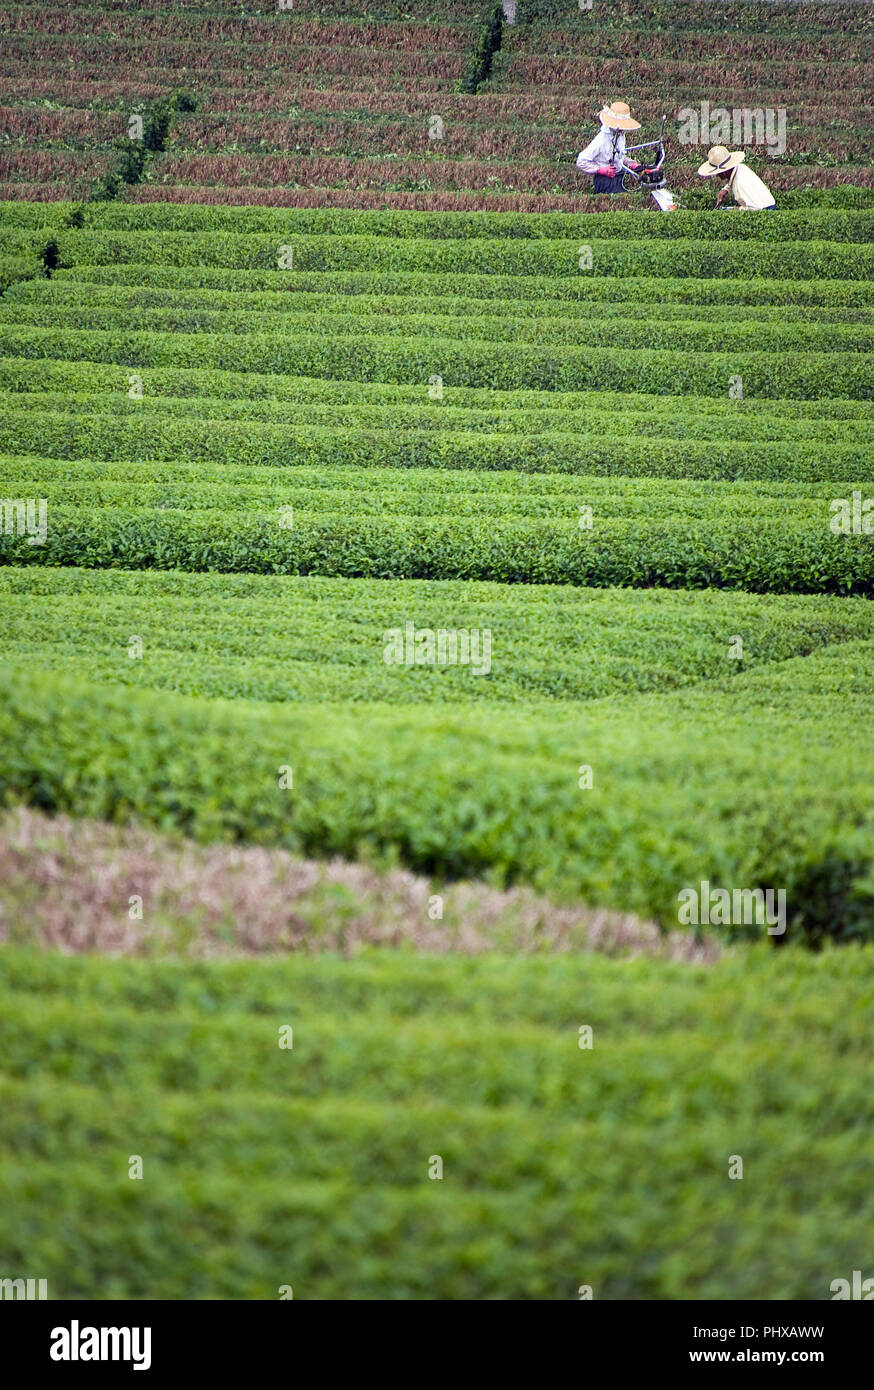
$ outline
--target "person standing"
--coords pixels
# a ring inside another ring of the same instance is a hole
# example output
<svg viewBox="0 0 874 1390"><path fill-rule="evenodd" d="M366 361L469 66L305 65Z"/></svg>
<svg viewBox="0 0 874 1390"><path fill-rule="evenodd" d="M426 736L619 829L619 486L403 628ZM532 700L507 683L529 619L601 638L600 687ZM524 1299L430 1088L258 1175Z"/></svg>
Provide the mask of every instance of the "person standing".
<svg viewBox="0 0 874 1390"><path fill-rule="evenodd" d="M599 113L601 128L593 140L577 157L576 166L581 172L593 175L595 193L615 191L621 172L618 167L618 159L625 156L626 146L625 132L640 129L640 123L632 117L627 103L618 100L606 103Z"/></svg>

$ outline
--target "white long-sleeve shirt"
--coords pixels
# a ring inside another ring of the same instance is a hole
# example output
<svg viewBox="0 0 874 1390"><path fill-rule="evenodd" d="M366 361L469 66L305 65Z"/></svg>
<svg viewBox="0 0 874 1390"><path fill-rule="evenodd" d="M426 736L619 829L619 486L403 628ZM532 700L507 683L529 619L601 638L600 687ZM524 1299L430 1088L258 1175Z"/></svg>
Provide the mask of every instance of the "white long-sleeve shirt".
<svg viewBox="0 0 874 1390"><path fill-rule="evenodd" d="M594 174L600 166L612 164L617 157L626 153L626 139L624 131L615 131L603 125L591 143L577 156L576 167L586 174Z"/></svg>
<svg viewBox="0 0 874 1390"><path fill-rule="evenodd" d="M773 206L775 202L773 194L755 172L745 164L737 165L728 181L728 186L740 208L751 210L761 210Z"/></svg>

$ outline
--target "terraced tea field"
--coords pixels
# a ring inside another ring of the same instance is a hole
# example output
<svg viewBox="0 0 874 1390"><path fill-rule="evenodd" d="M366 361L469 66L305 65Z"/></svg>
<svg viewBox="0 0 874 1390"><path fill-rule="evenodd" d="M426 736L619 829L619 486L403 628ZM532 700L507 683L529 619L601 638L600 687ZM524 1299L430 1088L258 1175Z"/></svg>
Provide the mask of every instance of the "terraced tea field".
<svg viewBox="0 0 874 1390"><path fill-rule="evenodd" d="M13 1268L44 1268L61 1297L276 1299L281 1286L292 1286L295 1299L575 1299L585 1283L597 1298L826 1298L834 1271L867 1267L872 1076L865 1013L871 1007L871 974L846 953L809 961L787 952L779 973L761 951L713 968L612 961L594 956L557 959L371 956L187 965L37 955L7 946L4 953L0 1127L13 1156L4 1161L4 1252ZM741 1151L747 1165L743 1182L726 1180L728 1155ZM294 1025L293 1050L277 1048L278 1026ZM127 1178L130 1153L144 1157L142 1182ZM580 1023L594 1028L592 1051L577 1047ZM432 1155L444 1158L443 1180L427 1178Z"/></svg>
<svg viewBox="0 0 874 1390"><path fill-rule="evenodd" d="M4 200L0 205L0 589L5 622L0 664L0 1092L1 1266L46 1276L56 1298L299 1298L562 1298L827 1299L832 1278L870 1263L874 966L874 826L869 755L874 654L874 216L866 126L870 11L860 5L606 5L590 13L522 0L486 75L471 67L491 11L452 0L424 19L400 1L353 7L181 5L144 11L106 1L58 10L18 2L6 16ZM597 70L636 103L806 99L805 119L774 168L775 215L686 210L664 216L574 195L572 155ZM135 183L88 202L132 102L157 102L183 86L195 95ZM784 894L781 923L747 913L684 918L683 893ZM840 82L853 117L831 119L819 51L828 39L828 82ZM443 112L445 135L429 141L424 117ZM743 1183L725 1176L737 1154L748 1164Z"/></svg>
<svg viewBox="0 0 874 1390"><path fill-rule="evenodd" d="M192 0L170 7L103 0L64 5L12 0L0 22L4 43L0 80L0 184L7 198L80 198L111 169L116 144L127 139L129 116L183 88L197 105L177 116L130 195L137 200L364 208L567 210L611 204L590 194L573 164L607 92L622 92L653 134L666 114L673 185L683 190L684 205L708 205L712 192L695 179L696 152L678 144L683 109L783 110L783 137L754 157L784 201L817 196L852 206L872 193L874 18L866 3L714 3L710 0L596 0L587 10L575 0L517 0L515 24L501 24L501 3L449 0L424 8L402 0L368 0L366 7L343 0L275 0Z"/></svg>

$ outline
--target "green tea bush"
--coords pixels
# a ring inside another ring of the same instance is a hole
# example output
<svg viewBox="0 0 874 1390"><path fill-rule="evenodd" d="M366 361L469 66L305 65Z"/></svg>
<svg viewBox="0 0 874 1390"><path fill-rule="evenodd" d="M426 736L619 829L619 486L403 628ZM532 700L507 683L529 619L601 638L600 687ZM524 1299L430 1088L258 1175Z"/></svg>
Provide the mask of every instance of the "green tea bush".
<svg viewBox="0 0 874 1390"><path fill-rule="evenodd" d="M701 352L738 351L870 353L874 347L874 323L841 324L798 321L690 321L677 317L647 317L642 314L600 317L589 315L530 317L530 310L514 319L488 313L472 315L436 313L417 314L409 308L401 321L407 339L427 337L473 345L484 342L522 342L544 346L640 348ZM0 323L106 331L169 332L184 334L264 334L264 311L207 306L130 306L46 301L9 297L0 304ZM320 333L334 341L350 336L389 337L399 324L397 312L381 312L373 305L366 314L337 311L334 307L317 310ZM286 341L312 333L317 305L300 307L282 296L284 310L268 327Z"/></svg>
<svg viewBox="0 0 874 1390"><path fill-rule="evenodd" d="M470 296L500 303L510 298L532 304L539 299L587 303L651 303L755 305L869 306L874 304L874 283L850 280L734 279L648 275L570 277L516 274L433 273L425 271L303 271L291 269L279 276L273 269L235 270L212 266L176 266L128 263L118 265L77 262L75 269L61 270L57 278L92 284L218 289L228 292L272 290L294 295L300 292L362 295L391 294L425 296L430 304L444 297Z"/></svg>
<svg viewBox="0 0 874 1390"><path fill-rule="evenodd" d="M815 484L772 484L684 480L681 490L671 479L610 477L416 469L368 469L314 464L291 467L148 461L116 463L77 459L71 463L25 455L3 459L2 473L9 496L46 497L50 520L45 544L32 545L26 535L0 537L0 560L6 563L436 579L477 578L507 583L742 588L755 592L872 594L874 556L865 536L831 533L833 480ZM294 512L290 529L279 524L286 507Z"/></svg>
<svg viewBox="0 0 874 1390"><path fill-rule="evenodd" d="M870 445L832 444L825 451L820 444L804 441L765 443L636 437L567 433L533 436L445 430L406 434L400 441L391 429L367 430L315 424L289 425L231 420L182 420L153 411L141 420L132 415L74 414L9 409L0 425L0 449L8 454L49 453L58 458L201 460L226 463L281 466L317 464L488 470L693 478L854 482L866 475L870 458Z"/></svg>
<svg viewBox="0 0 874 1390"><path fill-rule="evenodd" d="M201 700L7 667L0 672L0 732L6 752L0 778L0 795L48 810L123 822L132 816L204 839L240 839L284 846L307 855L391 853L422 873L530 882L539 889L636 912L676 926L679 891L700 882L786 891L788 940L874 935L874 834L866 767L856 754L869 722L874 643L852 643L668 695L586 703L586 720L551 703L544 719L523 707L501 711L460 704L450 713L416 706L368 706L366 721L354 705L302 705L273 706L242 701ZM583 760L596 771L594 785L581 793L576 771ZM764 936L764 927L734 925L728 932ZM281 767L293 767L293 789L282 788Z"/></svg>
<svg viewBox="0 0 874 1390"><path fill-rule="evenodd" d="M874 637L874 622L868 602L818 597L767 597L734 591L670 592L515 586L469 582L305 578L172 572L0 567L0 599L17 620L5 643L6 660L48 669L62 665L69 674L205 696L287 701L337 700L430 703L590 699L639 691L664 691L727 673L727 633L745 633L743 669L808 654L827 644ZM446 668L437 684L429 667L413 666L399 684L396 671L381 660L385 630L403 625L411 614L419 627L489 628L501 653L485 683L464 667ZM140 634L145 652L139 661L128 657L130 633ZM551 658L559 650L566 654L561 664Z"/></svg>
<svg viewBox="0 0 874 1390"><path fill-rule="evenodd" d="M5 294L10 287L18 283L32 279L43 274L43 267L35 259L24 256L1 256L0 261L0 295Z"/></svg>
<svg viewBox="0 0 874 1390"><path fill-rule="evenodd" d="M263 314L283 316L276 324L292 323L301 315L357 316L358 323L366 322L376 315L412 320L437 315L453 320L479 319L490 325L496 319L524 320L529 324L546 319L611 322L641 318L633 291L618 292L611 300L554 298L480 298L454 293L451 284L444 294L325 293L307 283L303 297L274 284L274 289L257 290L136 285L104 284L55 276L50 281L18 285L4 308L21 313L27 305L42 314L86 306L90 311L153 310L198 311L209 314L230 312L260 316L260 327L264 327ZM696 302L660 303L657 319L648 314L649 322L691 322L711 325L758 324L828 324L869 326L874 320L870 307L837 305L746 304L733 301L729 303L700 304Z"/></svg>
<svg viewBox="0 0 874 1390"><path fill-rule="evenodd" d="M58 329L7 324L2 338L7 354L24 357L112 362L133 368L150 367L205 368L386 382L427 384L436 375L448 386L462 385L503 390L629 390L664 395L695 394L726 397L731 377L741 376L745 395L762 397L874 399L874 354L846 352L780 354L754 351L708 352L661 349L617 349L480 342L394 335L330 339L317 332L292 338L279 334L216 334Z"/></svg>
<svg viewBox="0 0 874 1390"><path fill-rule="evenodd" d="M359 409L410 409L441 423L464 422L467 412L476 412L478 422L491 419L490 431L515 428L512 422L536 411L538 431L545 429L544 419L563 421L574 431L603 412L636 434L651 421L670 422L675 432L685 436L699 423L702 429L716 428L716 438L731 438L744 421L766 439L774 421L779 420L778 437L791 437L796 425L802 438L837 427L844 442L849 435L844 421L855 422L850 437L865 440L867 425L874 420L874 402L840 398L804 400L757 397L659 396L644 392L602 390L556 391L525 389L502 391L444 383L443 399L431 399L426 383L363 382L350 379L325 379L202 368L138 368L143 384L143 398L134 402L128 394L130 373L124 366L88 360L0 356L0 382L5 390L31 399L18 401L38 408L41 393L49 406L53 393L63 393L67 409L113 413L188 412L195 417L226 411L230 419L250 405L255 418L269 418L271 411L288 422L296 417L296 408L333 411L332 419L352 420ZM15 397L10 394L5 406L15 408Z"/></svg>
<svg viewBox="0 0 874 1390"><path fill-rule="evenodd" d="M284 381L287 395L260 399L225 396L154 395L145 385L142 399L118 394L119 370L98 375L93 364L72 364L65 375L64 364L0 358L0 404L6 412L34 411L136 418L144 433L176 416L191 420L264 422L285 426L335 427L342 412L343 426L351 430L437 432L475 431L487 435L549 435L651 437L655 429L678 440L774 442L809 441L847 445L847 421L852 421L851 448L874 442L874 402L864 418L865 402L819 402L819 409L830 411L827 418L811 413L818 403L770 400L724 403L735 408L729 411L713 398L618 395L614 393L490 393L459 387L433 401L420 389L347 383L351 391L336 390L345 383L301 378L296 392ZM234 375L202 373L206 389L226 384L220 378ZM168 374L150 370L147 385L157 388ZM188 383L183 380L166 383L181 390ZM487 397L485 404L453 404L457 400L477 402ZM250 384L251 375L237 378ZM67 385L67 391L50 389Z"/></svg>
<svg viewBox="0 0 874 1390"><path fill-rule="evenodd" d="M680 211L668 217L623 211L589 213L439 212L313 208L228 207L158 202L149 204L117 204L88 210L87 228L95 232L128 232L137 235L157 231L195 233L316 237L383 237L406 240L556 239L579 238L639 239L745 241L758 242L763 250L770 242L822 241L867 244L874 240L874 210L811 209L779 211L773 219L726 217L714 212ZM60 226L72 204L0 203L0 227L27 227L38 221Z"/></svg>
<svg viewBox="0 0 874 1390"><path fill-rule="evenodd" d="M870 951L770 954L756 949L707 969L642 960L465 958L366 953L351 963L327 957L203 964L68 957L6 946L0 959L0 1140L5 1150L0 1242L11 1268L39 1268L54 1298L276 1299L283 1284L299 1299L575 1299L583 1276L599 1298L827 1299L833 1271L864 1267L871 1203L864 1159L872 1159L872 1065L865 1022L873 988ZM754 1185L725 1182L725 1155L740 1149L757 1174ZM132 1184L126 1174L133 1134L149 1180ZM428 1155L444 1157L444 1181L428 1181ZM665 1076L683 1073L684 1083L665 1107ZM581 1019L594 1028L592 1051L577 1048ZM278 1049L278 1028L293 1024L294 1050ZM678 1240L695 1252L694 1268L674 1259ZM635 1214L617 1242L616 1209ZM744 1185L744 1221L737 1221L737 1190ZM132 1224L140 1257L130 1258Z"/></svg>
<svg viewBox="0 0 874 1390"><path fill-rule="evenodd" d="M591 230L564 239L487 237L445 240L360 234L296 235L292 238L293 267L302 270L370 270L569 277L629 275L687 277L772 277L803 280L869 278L874 264L874 246L817 239L798 244L773 241L734 242L685 237L677 241L666 237L598 239ZM105 231L85 229L60 229L56 234L66 263L144 263L236 269L279 269L281 239L292 234L166 231ZM591 247L592 263L590 270L580 269L580 238ZM24 234L13 231L5 238L12 246Z"/></svg>

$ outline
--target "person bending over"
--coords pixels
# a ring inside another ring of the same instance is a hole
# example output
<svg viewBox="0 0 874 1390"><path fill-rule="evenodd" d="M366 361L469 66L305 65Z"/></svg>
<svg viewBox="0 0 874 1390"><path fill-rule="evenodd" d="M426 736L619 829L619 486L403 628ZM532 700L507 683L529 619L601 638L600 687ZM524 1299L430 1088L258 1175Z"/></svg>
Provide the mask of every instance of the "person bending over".
<svg viewBox="0 0 874 1390"><path fill-rule="evenodd" d="M773 194L755 172L744 163L745 155L743 151L731 152L724 146L714 146L709 151L707 161L698 168L698 175L704 177L715 177L722 184L716 200L717 207L723 207L733 195L737 208L749 210L771 210L776 206Z"/></svg>

